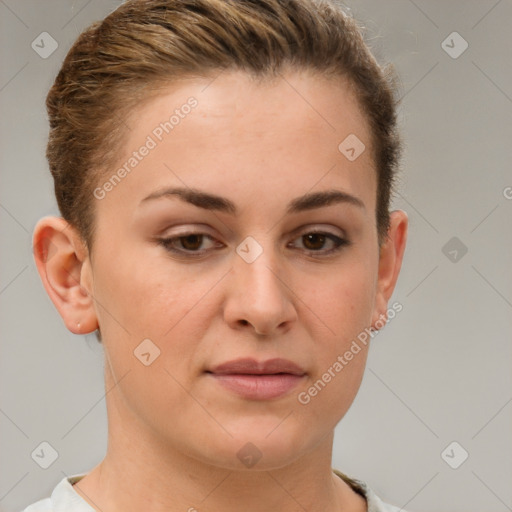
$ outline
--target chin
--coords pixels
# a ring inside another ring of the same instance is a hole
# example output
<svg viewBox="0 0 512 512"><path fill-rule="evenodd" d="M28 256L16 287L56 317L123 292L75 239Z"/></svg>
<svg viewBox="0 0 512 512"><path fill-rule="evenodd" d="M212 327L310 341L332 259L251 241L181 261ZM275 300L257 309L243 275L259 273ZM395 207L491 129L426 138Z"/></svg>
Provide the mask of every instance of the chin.
<svg viewBox="0 0 512 512"><path fill-rule="evenodd" d="M279 422L273 421L269 428L269 421L262 421L259 427L254 425L250 428L244 428L241 424L232 438L219 432L219 436L207 438L199 456L204 460L206 455L207 463L230 470L265 471L279 469L292 463L313 448L316 443L304 436L304 430L297 425L293 428L286 428L283 424L278 426Z"/></svg>

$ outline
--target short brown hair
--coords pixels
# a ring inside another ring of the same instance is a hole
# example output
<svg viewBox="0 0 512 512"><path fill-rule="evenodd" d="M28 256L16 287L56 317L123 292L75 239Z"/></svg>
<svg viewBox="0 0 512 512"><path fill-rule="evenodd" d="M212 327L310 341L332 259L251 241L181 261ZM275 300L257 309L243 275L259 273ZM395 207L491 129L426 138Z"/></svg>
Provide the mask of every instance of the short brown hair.
<svg viewBox="0 0 512 512"><path fill-rule="evenodd" d="M385 238L389 224L389 205L399 160L400 144L396 123L395 76L390 66L381 68L366 45L360 27L336 0L128 0L104 19L93 24L80 35L68 53L46 100L50 126L47 156L54 181L56 198L62 216L77 229L90 251L93 245L94 223L93 191L103 173L109 170L118 155L126 129L122 122L128 113L158 90L157 86L187 76L201 76L220 70L242 70L262 79L274 75L286 67L316 71L329 78L348 77L371 129L374 160L377 173L377 196L376 221L380 244Z"/></svg>

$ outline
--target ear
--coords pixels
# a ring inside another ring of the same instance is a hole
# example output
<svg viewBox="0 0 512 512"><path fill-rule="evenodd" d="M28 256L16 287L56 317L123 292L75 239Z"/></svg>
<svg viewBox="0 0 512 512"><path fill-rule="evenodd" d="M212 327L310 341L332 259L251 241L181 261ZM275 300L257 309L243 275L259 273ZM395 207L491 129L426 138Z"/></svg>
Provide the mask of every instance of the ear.
<svg viewBox="0 0 512 512"><path fill-rule="evenodd" d="M379 258L379 264L375 302L374 309L372 316L372 329L379 330L382 326L383 322L387 320L387 316L388 302L394 290L401 267L406 244L408 224L408 218L406 213L402 210L397 210L390 213L390 224L386 239L381 246ZM381 327L377 327L377 320L380 326Z"/></svg>
<svg viewBox="0 0 512 512"><path fill-rule="evenodd" d="M33 252L37 269L47 293L54 304L68 329L75 334L86 334L97 329L98 325L92 292L92 274L89 255L85 245L78 233L71 225L62 218L53 216L40 219L34 228L33 239Z"/></svg>

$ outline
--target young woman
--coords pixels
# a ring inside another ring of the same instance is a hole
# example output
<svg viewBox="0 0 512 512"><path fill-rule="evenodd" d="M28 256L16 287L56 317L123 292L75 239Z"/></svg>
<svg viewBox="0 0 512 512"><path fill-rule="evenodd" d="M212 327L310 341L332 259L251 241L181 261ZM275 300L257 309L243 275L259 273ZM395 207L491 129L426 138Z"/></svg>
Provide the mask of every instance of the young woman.
<svg viewBox="0 0 512 512"><path fill-rule="evenodd" d="M334 429L352 404L362 379L372 331L382 328L394 307L389 303L399 272L406 243L407 217L404 211L389 211L400 148L391 75L375 63L355 23L337 3L318 0L130 0L81 34L68 54L47 98L50 132L47 154L62 217L41 218L34 231L35 258L42 282L69 330L80 335L95 331L104 348L109 447L103 461L89 472L63 479L50 497L28 507L25 512L56 511L258 511L388 512L396 509L383 503L366 484L331 468Z"/></svg>

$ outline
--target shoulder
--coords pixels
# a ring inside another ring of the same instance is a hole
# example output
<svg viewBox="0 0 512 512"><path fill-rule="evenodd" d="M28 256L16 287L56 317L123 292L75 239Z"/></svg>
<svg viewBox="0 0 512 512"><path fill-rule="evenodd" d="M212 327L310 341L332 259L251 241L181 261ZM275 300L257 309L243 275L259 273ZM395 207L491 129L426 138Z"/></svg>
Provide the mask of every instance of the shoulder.
<svg viewBox="0 0 512 512"><path fill-rule="evenodd" d="M94 512L94 509L80 497L72 485L85 476L85 473L66 477L59 482L52 492L51 497L40 500L26 507L22 512Z"/></svg>
<svg viewBox="0 0 512 512"><path fill-rule="evenodd" d="M408 512L401 508L390 504L384 503L365 482L348 476L341 472L333 468L334 473L341 478L354 489L353 490L364 496L367 502L367 512Z"/></svg>
<svg viewBox="0 0 512 512"><path fill-rule="evenodd" d="M53 511L50 498L46 498L36 502L32 504L25 508L22 512L53 512Z"/></svg>

